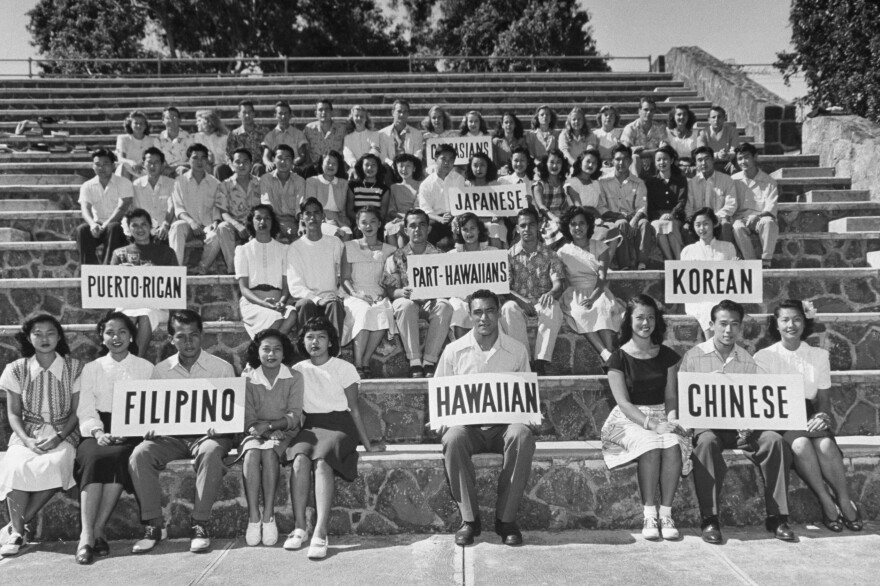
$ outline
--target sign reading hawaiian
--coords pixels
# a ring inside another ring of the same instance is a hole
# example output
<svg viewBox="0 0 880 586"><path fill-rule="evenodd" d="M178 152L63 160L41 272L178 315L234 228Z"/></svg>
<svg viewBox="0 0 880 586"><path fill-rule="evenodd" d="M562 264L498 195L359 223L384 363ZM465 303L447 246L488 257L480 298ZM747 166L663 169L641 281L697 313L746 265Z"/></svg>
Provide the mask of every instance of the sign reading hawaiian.
<svg viewBox="0 0 880 586"><path fill-rule="evenodd" d="M490 158L494 160L491 136L450 136L446 137L431 138L426 141L427 157L427 161L434 161L437 148L442 144L450 144L455 150L457 154L454 165L466 165L473 154L479 152L486 153Z"/></svg>
<svg viewBox="0 0 880 586"><path fill-rule="evenodd" d="M690 428L775 430L806 429L807 420L802 375L704 373L678 372L678 418L683 425Z"/></svg>
<svg viewBox="0 0 880 586"><path fill-rule="evenodd" d="M467 212L471 212L481 216L516 216L519 210L529 206L524 184L515 185L468 187L464 189L452 188L448 189L448 206L453 216L461 215Z"/></svg>
<svg viewBox="0 0 880 586"><path fill-rule="evenodd" d="M429 412L430 428L436 430L442 426L506 424L517 423L529 425L541 423L540 400L537 373L485 373L429 378Z"/></svg>
<svg viewBox="0 0 880 586"><path fill-rule="evenodd" d="M185 309L187 301L186 282L186 267L152 266L132 266L82 265L81 270L81 292L82 308L133 309L143 308L166 309Z"/></svg>
<svg viewBox="0 0 880 586"><path fill-rule="evenodd" d="M665 303L719 302L726 299L740 303L763 303L763 279L762 264L760 260L747 261L665 261Z"/></svg>
<svg viewBox="0 0 880 586"><path fill-rule="evenodd" d="M506 250L488 250L450 254L411 255L407 256L407 272L409 284L413 289L411 299L426 299L456 297L465 298L478 289L487 289L498 294L506 294L510 292L508 256Z"/></svg>
<svg viewBox="0 0 880 586"><path fill-rule="evenodd" d="M204 435L211 428L218 434L243 432L244 423L245 399L245 378L221 378L217 379L179 379L136 381L120 381L115 384L112 411L112 432L114 436L142 436L149 431L154 431L158 435L176 436L187 435Z"/></svg>

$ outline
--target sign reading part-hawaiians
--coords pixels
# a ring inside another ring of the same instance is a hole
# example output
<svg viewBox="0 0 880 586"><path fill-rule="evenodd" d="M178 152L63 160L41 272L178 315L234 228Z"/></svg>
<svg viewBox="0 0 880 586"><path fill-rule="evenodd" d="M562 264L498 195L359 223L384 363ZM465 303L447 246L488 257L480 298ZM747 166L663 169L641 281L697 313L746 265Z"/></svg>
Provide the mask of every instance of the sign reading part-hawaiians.
<svg viewBox="0 0 880 586"><path fill-rule="evenodd" d="M763 303L763 281L762 264L760 260L747 261L668 261L664 262L665 278L665 304L674 303L719 302L726 299L740 303Z"/></svg>
<svg viewBox="0 0 880 586"><path fill-rule="evenodd" d="M186 283L186 267L82 265L81 270L81 299L83 308L113 309L117 308L128 309L148 308L155 309L185 309L187 300Z"/></svg>
<svg viewBox="0 0 880 586"><path fill-rule="evenodd" d="M244 425L245 397L245 378L221 378L217 379L184 379L121 381L115 383L112 412L113 435L139 437L152 430L159 435L175 436L192 435L203 435L211 428L218 434L242 432Z"/></svg>
<svg viewBox="0 0 880 586"><path fill-rule="evenodd" d="M497 294L509 294L509 271L507 250L488 250L450 254L412 255L407 256L407 268L409 285L413 288L411 299L425 299L454 297L465 298L478 289L487 289Z"/></svg>
<svg viewBox="0 0 880 586"><path fill-rule="evenodd" d="M447 195L449 208L453 217L469 212L482 216L516 216L519 210L529 206L524 183L514 185L467 187L463 189L450 188Z"/></svg>
<svg viewBox="0 0 880 586"><path fill-rule="evenodd" d="M507 424L518 423L529 425L541 423L540 400L537 373L485 373L429 378L429 410L430 428L436 430L442 426Z"/></svg>
<svg viewBox="0 0 880 586"><path fill-rule="evenodd" d="M494 160L491 136L451 136L449 137L431 138L426 141L427 156L427 160L432 161L435 159L436 151L440 144L449 144L454 148L457 154L454 165L466 165L473 154L479 152L486 153L490 158Z"/></svg>
<svg viewBox="0 0 880 586"><path fill-rule="evenodd" d="M807 421L802 375L704 373L678 372L679 421L688 428L774 430L806 429Z"/></svg>

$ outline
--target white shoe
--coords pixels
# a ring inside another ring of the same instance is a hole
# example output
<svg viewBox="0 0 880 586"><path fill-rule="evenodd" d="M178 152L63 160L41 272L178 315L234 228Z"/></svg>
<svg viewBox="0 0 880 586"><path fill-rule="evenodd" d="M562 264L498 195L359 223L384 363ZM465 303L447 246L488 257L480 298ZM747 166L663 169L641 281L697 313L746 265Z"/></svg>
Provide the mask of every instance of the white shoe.
<svg viewBox="0 0 880 586"><path fill-rule="evenodd" d="M190 551L193 553L203 553L208 551L211 546L211 538L207 526L199 523L195 523L192 528L192 536L190 546Z"/></svg>
<svg viewBox="0 0 880 586"><path fill-rule="evenodd" d="M269 522L262 523L262 544L265 546L273 546L277 544L278 538L278 531L277 526L273 517Z"/></svg>
<svg viewBox="0 0 880 586"><path fill-rule="evenodd" d="M646 517L644 520L642 534L645 539L652 540L657 540L661 539L661 536L659 528L658 519L654 517Z"/></svg>
<svg viewBox="0 0 880 586"><path fill-rule="evenodd" d="M145 553L152 550L159 541L167 539L167 529L163 527L161 529L147 524L144 538L136 542L132 548L132 553L136 554Z"/></svg>
<svg viewBox="0 0 880 586"><path fill-rule="evenodd" d="M24 540L23 536L13 531L8 537L7 541L0 549L0 557L11 557L17 555L24 544Z"/></svg>
<svg viewBox="0 0 880 586"><path fill-rule="evenodd" d="M321 559L326 557L328 549L329 542L327 538L321 539L313 536L311 540L307 555L308 559Z"/></svg>
<svg viewBox="0 0 880 586"><path fill-rule="evenodd" d="M11 523L10 523L0 529L0 546L6 545L9 541L12 533L12 527Z"/></svg>
<svg viewBox="0 0 880 586"><path fill-rule="evenodd" d="M301 548L307 536L307 532L302 529L295 529L284 542L283 547L286 550L296 550Z"/></svg>
<svg viewBox="0 0 880 586"><path fill-rule="evenodd" d="M660 523L661 531L663 539L670 540L677 540L680 538L680 534L672 518L670 517L660 517Z"/></svg>
<svg viewBox="0 0 880 586"><path fill-rule="evenodd" d="M261 522L255 522L253 523L249 522L247 526L246 534L245 538L248 546L256 546L260 544L261 540Z"/></svg>

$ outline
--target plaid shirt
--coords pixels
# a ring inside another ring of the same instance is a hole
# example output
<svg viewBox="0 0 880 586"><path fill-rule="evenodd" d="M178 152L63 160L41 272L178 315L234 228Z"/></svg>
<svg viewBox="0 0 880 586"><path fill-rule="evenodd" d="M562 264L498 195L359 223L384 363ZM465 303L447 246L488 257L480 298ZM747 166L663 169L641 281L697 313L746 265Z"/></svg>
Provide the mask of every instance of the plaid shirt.
<svg viewBox="0 0 880 586"><path fill-rule="evenodd" d="M553 287L553 281L562 281L564 277L564 268L556 252L539 242L534 253L528 253L523 247L521 242L517 242L508 252L510 267L510 289L527 299L532 303L537 303L541 295L549 292Z"/></svg>

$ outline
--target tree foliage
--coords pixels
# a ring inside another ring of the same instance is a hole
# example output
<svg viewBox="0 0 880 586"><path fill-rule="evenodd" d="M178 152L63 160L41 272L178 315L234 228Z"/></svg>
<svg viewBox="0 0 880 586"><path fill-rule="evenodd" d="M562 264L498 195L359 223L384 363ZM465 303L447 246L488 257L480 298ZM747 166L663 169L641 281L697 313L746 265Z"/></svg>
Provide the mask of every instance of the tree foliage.
<svg viewBox="0 0 880 586"><path fill-rule="evenodd" d="M839 106L850 112L880 122L880 4L875 0L792 0L790 19L794 51L778 53L776 65L788 80L791 76L802 72L808 87L807 101L818 107Z"/></svg>

